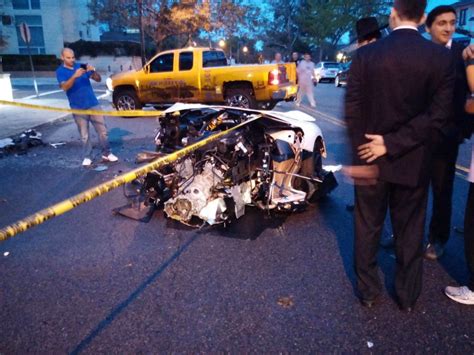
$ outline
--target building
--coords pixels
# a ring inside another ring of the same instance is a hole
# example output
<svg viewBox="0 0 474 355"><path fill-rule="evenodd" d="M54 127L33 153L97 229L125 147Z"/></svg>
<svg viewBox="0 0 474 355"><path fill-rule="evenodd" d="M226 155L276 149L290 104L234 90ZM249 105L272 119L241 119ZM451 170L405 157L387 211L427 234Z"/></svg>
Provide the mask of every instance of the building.
<svg viewBox="0 0 474 355"><path fill-rule="evenodd" d="M474 0L467 0L463 1L459 1L451 5L456 9L458 21L457 25L458 29L462 31L464 36L464 42L469 43L470 39L474 36Z"/></svg>
<svg viewBox="0 0 474 355"><path fill-rule="evenodd" d="M29 26L31 37L30 47L32 54L53 54L58 56L65 42L74 42L81 39L91 41L100 41L99 27L88 23L90 16L88 5L89 0L0 0L0 14L1 18L0 29L0 34L7 42L6 46L0 49L0 54L27 54L27 44L22 40L19 29L19 25L24 22Z"/></svg>

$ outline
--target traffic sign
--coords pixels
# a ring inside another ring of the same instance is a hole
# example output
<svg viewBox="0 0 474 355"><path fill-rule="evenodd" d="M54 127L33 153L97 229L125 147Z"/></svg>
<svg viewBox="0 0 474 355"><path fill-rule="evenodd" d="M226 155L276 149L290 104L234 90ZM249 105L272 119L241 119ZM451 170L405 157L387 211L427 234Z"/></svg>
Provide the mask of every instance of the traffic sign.
<svg viewBox="0 0 474 355"><path fill-rule="evenodd" d="M23 40L26 44L29 44L31 41L31 35L30 30L28 26L25 22L21 22L19 26L21 35Z"/></svg>

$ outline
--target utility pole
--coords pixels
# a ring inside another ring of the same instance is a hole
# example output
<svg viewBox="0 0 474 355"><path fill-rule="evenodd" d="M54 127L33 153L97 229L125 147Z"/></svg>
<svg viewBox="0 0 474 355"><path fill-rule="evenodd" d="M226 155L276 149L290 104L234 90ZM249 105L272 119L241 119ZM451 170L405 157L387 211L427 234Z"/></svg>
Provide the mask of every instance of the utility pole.
<svg viewBox="0 0 474 355"><path fill-rule="evenodd" d="M140 36L140 40L141 56L142 66L144 66L146 62L145 51L145 43L143 25L143 18L142 20L143 12L143 0L138 0L138 12L139 20Z"/></svg>

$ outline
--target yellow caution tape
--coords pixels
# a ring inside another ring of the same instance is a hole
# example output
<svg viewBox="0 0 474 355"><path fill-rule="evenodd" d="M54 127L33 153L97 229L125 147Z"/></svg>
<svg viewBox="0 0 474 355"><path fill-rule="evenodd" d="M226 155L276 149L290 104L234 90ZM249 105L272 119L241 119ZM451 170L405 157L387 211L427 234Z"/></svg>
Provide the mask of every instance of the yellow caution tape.
<svg viewBox="0 0 474 355"><path fill-rule="evenodd" d="M110 191L152 171L171 163L200 148L226 135L230 132L240 128L262 117L258 116L242 123L227 130L215 134L207 138L168 155L161 157L150 163L119 176L109 181L87 190L59 203L40 211L10 225L0 229L0 241L4 241L14 236L46 221L56 216L63 214L72 209L78 206Z"/></svg>
<svg viewBox="0 0 474 355"><path fill-rule="evenodd" d="M101 115L105 116L126 117L156 117L161 115L163 111L148 111L138 110L116 111L89 110L71 109L48 106L39 105L23 103L19 102L11 101L0 100L0 104L13 106L31 109L40 110L62 112L77 114L88 115Z"/></svg>

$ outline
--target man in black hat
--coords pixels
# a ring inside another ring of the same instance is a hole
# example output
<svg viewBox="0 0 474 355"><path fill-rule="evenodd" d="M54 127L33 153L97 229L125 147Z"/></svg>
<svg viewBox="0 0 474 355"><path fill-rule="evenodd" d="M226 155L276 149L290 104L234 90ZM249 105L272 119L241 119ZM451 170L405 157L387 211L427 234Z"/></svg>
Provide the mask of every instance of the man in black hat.
<svg viewBox="0 0 474 355"><path fill-rule="evenodd" d="M356 22L356 29L358 46L359 48L363 46L373 42L381 38L381 34L377 20L375 17L367 17L361 19Z"/></svg>
<svg viewBox="0 0 474 355"><path fill-rule="evenodd" d="M412 310L421 292L424 226L428 193L427 176L432 131L442 126L450 115L454 82L454 72L449 51L424 39L418 32L417 27L423 22L426 0L395 0L390 17L390 24L393 31L388 37L357 50L353 58L345 103L345 115L350 139L354 152L354 163L373 171L367 185L355 185L355 233L354 252L358 294L362 304L371 307L381 293L382 287L377 268L377 254L380 237L387 211L389 210L395 236L395 249L396 261L395 290L400 308L406 311Z"/></svg>

